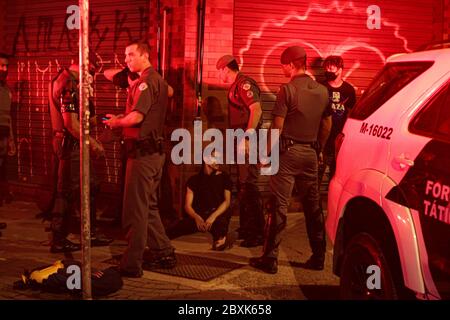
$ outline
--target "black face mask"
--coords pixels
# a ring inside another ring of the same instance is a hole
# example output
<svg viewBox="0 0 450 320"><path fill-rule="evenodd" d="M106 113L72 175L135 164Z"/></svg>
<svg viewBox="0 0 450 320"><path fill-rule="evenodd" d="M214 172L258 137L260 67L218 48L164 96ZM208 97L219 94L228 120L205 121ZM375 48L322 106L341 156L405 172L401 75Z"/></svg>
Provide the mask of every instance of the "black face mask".
<svg viewBox="0 0 450 320"><path fill-rule="evenodd" d="M337 74L336 74L333 72L325 71L325 73L324 74L327 81L333 81L337 78Z"/></svg>
<svg viewBox="0 0 450 320"><path fill-rule="evenodd" d="M8 72L6 71L2 71L4 70L0 71L0 82L6 82L6 80Z"/></svg>

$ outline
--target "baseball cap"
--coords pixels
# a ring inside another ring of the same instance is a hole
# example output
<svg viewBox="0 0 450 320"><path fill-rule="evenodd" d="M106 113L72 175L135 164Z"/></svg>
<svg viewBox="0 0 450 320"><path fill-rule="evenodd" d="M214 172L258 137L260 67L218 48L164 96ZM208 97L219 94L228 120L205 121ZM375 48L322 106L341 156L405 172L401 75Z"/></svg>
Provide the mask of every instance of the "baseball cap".
<svg viewBox="0 0 450 320"><path fill-rule="evenodd" d="M216 68L219 70L227 66L230 62L237 60L231 55L224 55L218 60L216 64Z"/></svg>
<svg viewBox="0 0 450 320"><path fill-rule="evenodd" d="M288 64L295 60L301 59L306 57L306 53L304 49L302 47L298 46L293 46L286 48L283 52L280 59L282 65L283 64Z"/></svg>

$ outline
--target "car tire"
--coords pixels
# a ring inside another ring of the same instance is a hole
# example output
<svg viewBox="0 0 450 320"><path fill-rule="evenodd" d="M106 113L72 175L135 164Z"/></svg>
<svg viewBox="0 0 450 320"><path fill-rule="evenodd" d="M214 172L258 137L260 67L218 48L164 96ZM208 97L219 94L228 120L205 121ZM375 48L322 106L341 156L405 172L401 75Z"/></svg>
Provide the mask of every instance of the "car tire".
<svg viewBox="0 0 450 320"><path fill-rule="evenodd" d="M394 300L399 298L397 289L386 256L375 238L367 233L359 233L352 238L346 247L344 254L342 265L340 281L340 295L342 299L349 300ZM376 275L376 271L367 269L372 265L379 266L380 288L369 288L369 284L376 286L376 282L372 281Z"/></svg>

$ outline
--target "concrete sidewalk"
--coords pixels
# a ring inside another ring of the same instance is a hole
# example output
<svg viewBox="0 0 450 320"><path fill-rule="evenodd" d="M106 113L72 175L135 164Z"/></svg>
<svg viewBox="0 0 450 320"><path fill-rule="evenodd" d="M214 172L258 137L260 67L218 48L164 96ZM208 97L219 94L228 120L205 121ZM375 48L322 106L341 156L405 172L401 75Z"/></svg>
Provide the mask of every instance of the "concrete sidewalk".
<svg viewBox="0 0 450 320"><path fill-rule="evenodd" d="M248 265L229 272L208 282L192 280L184 278L147 271L141 279L124 278L124 287L116 293L101 299L119 299L138 300L143 299L212 300L241 300L245 299L274 300L338 299L338 278L331 273L331 247L328 243L325 271L313 271L302 269L298 264L306 261L310 255L303 213L290 213L288 217L288 226L280 249L279 272L275 275L269 275L252 268ZM46 299L65 300L70 299L70 295L58 295L29 290L23 291L13 289L13 283L19 279L24 269L30 269L52 263L65 257L61 254L50 254L48 244L48 233L44 232L45 227L41 220L35 218L39 210L33 202L14 202L0 207L0 221L8 224L7 229L1 230L3 234L0 238L0 299ZM222 252L211 251L210 239L207 234L197 233L172 240L177 253L210 257L215 259L247 264L249 257L261 255L261 247L253 248L240 248L237 242L232 249ZM116 240L108 247L92 248L92 267L106 268L111 265L101 262L123 252L126 244L125 240ZM116 227L103 224L104 233L118 235L121 231ZM235 229L238 224L238 217L233 217L230 228ZM73 258L81 261L81 252L74 252ZM71 235L76 242L80 239L77 235Z"/></svg>

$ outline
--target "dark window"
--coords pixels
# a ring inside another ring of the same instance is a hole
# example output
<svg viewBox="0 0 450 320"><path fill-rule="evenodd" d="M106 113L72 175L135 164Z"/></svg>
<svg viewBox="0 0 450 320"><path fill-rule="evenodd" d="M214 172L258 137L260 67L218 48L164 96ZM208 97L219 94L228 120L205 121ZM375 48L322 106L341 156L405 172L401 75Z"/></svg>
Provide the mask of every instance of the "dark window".
<svg viewBox="0 0 450 320"><path fill-rule="evenodd" d="M428 104L412 121L410 127L411 132L430 137L443 141L450 142L450 85L446 84L431 100Z"/></svg>
<svg viewBox="0 0 450 320"><path fill-rule="evenodd" d="M368 117L384 104L389 99L431 66L434 62L428 61L422 62L412 62L390 63L386 64L384 68L380 71L364 93L359 101L353 109L349 116L351 118L362 120L366 119Z"/></svg>

